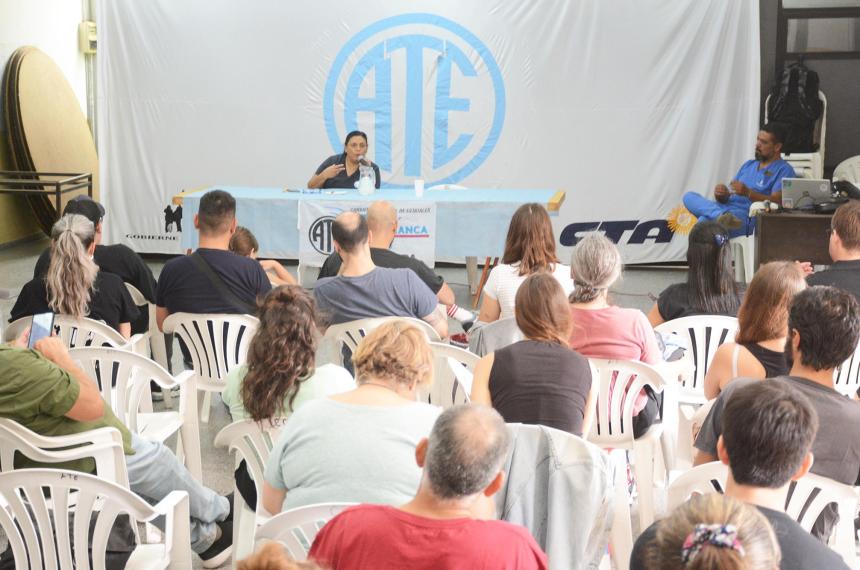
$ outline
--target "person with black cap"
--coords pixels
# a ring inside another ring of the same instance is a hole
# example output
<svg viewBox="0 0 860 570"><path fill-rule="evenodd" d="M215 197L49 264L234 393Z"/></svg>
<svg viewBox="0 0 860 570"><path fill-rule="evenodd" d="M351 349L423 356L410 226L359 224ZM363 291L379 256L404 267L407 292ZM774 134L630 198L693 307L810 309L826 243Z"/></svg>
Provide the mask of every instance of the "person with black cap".
<svg viewBox="0 0 860 570"><path fill-rule="evenodd" d="M105 210L100 203L85 195L79 195L69 201L63 211L63 215L74 214L82 215L93 223L95 230L95 250L92 258L102 271L114 274L121 278L123 282L129 283L138 289L148 301L155 302L156 281L151 270L137 253L124 244L101 245ZM47 274L51 258L51 248L47 247L41 254L35 266L34 278L44 278ZM148 311L141 310L140 315L131 325L132 334L147 332L149 327Z"/></svg>

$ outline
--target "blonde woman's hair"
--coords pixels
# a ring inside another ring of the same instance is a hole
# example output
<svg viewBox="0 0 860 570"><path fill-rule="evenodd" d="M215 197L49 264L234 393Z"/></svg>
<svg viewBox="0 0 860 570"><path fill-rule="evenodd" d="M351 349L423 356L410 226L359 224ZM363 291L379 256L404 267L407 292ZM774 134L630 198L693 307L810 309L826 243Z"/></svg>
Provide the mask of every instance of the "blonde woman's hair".
<svg viewBox="0 0 860 570"><path fill-rule="evenodd" d="M622 269L622 261L620 253L614 243L602 234L593 232L584 236L576 245L572 255L571 264L571 271L575 287L569 298L571 303L585 303L596 299L603 290L607 290L619 279Z"/></svg>
<svg viewBox="0 0 860 570"><path fill-rule="evenodd" d="M718 568L722 570L775 570L780 566L781 554L778 542L768 520L755 507L716 493L695 496L680 506L658 524L655 540L646 553L645 560L647 569L689 570ZM719 530L707 531L704 526Z"/></svg>
<svg viewBox="0 0 860 570"><path fill-rule="evenodd" d="M352 359L356 373L356 382L361 384L371 379L377 379L393 385L429 385L432 380L433 366L433 357L425 333L414 325L405 321L393 320L382 325L368 334L358 345Z"/></svg>
<svg viewBox="0 0 860 570"><path fill-rule="evenodd" d="M89 315L89 306L92 291L99 269L87 253L95 238L95 229L93 223L83 215L71 214L64 216L53 225L51 233L52 241L50 262L46 277L46 284L48 295L48 304L54 312L79 318Z"/></svg>

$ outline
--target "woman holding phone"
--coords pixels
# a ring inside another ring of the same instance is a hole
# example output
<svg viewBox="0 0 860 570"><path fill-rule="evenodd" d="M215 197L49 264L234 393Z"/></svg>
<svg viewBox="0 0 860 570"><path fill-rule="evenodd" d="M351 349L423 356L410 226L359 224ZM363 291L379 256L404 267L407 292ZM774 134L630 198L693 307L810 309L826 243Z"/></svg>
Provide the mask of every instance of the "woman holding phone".
<svg viewBox="0 0 860 570"><path fill-rule="evenodd" d="M367 134L360 131L352 131L346 136L343 153L330 156L318 168L307 184L308 188L331 188L356 189L360 176L360 165L373 167L376 188L380 188L381 178L379 168L376 164L365 158L368 146Z"/></svg>
<svg viewBox="0 0 860 570"><path fill-rule="evenodd" d="M23 317L50 312L80 318L86 317L104 322L129 339L131 332L131 322L138 318L139 311L133 302L121 278L111 273L102 272L93 260L95 231L93 223L81 214L67 214L54 224L51 234L52 238L50 264L45 277L37 277L25 284L11 312L11 322Z"/></svg>

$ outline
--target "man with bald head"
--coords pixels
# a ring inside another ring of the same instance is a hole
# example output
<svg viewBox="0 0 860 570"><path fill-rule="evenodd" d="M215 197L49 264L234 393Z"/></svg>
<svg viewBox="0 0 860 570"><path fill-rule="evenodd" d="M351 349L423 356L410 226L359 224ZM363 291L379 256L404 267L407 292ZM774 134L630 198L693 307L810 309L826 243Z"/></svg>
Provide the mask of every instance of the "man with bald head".
<svg viewBox="0 0 860 570"><path fill-rule="evenodd" d="M365 318L398 316L419 318L427 322L445 339L448 335L447 317L439 309L436 296L411 269L378 267L371 258L370 237L367 219L356 212L345 212L336 217L332 225L332 234L335 250L342 260L342 267L336 276L319 279L313 291L321 313L332 325Z"/></svg>
<svg viewBox="0 0 860 570"><path fill-rule="evenodd" d="M368 209L367 218L371 259L376 266L388 268L406 268L412 270L431 290L437 297L439 303L445 306L445 310L448 315L464 324L466 329L476 318L475 314L456 305L454 293L441 275L437 274L420 260L414 257L396 253L390 249L398 228L397 211L389 201L380 200L371 203ZM335 251L327 258L319 272L318 279L339 275L342 264L341 256Z"/></svg>
<svg viewBox="0 0 860 570"><path fill-rule="evenodd" d="M455 406L444 411L438 418L429 437L422 440L416 448L416 462L424 471L415 499L402 506L364 505L349 508L331 520L318 534L308 557L335 570L370 568L450 569L456 568L547 569L547 557L526 529L503 521L481 520L480 507L502 487L504 479L502 468L510 446L510 434L501 416L493 409L481 406Z"/></svg>

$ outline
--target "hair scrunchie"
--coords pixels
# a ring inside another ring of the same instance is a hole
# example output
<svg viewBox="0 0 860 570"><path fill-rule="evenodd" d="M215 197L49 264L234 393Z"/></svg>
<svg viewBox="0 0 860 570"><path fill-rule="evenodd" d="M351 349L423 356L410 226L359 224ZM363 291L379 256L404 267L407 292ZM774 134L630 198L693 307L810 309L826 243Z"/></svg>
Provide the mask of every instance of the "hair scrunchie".
<svg viewBox="0 0 860 570"><path fill-rule="evenodd" d="M718 234L714 235L714 241L717 246L720 247L724 246L728 241L728 237L726 235L722 234Z"/></svg>
<svg viewBox="0 0 860 570"><path fill-rule="evenodd" d="M682 563L685 565L689 564L705 546L709 545L721 548L728 548L737 551L742 558L745 553L743 546L737 538L737 529L735 525L705 524L697 524L692 532L686 537L682 549Z"/></svg>

